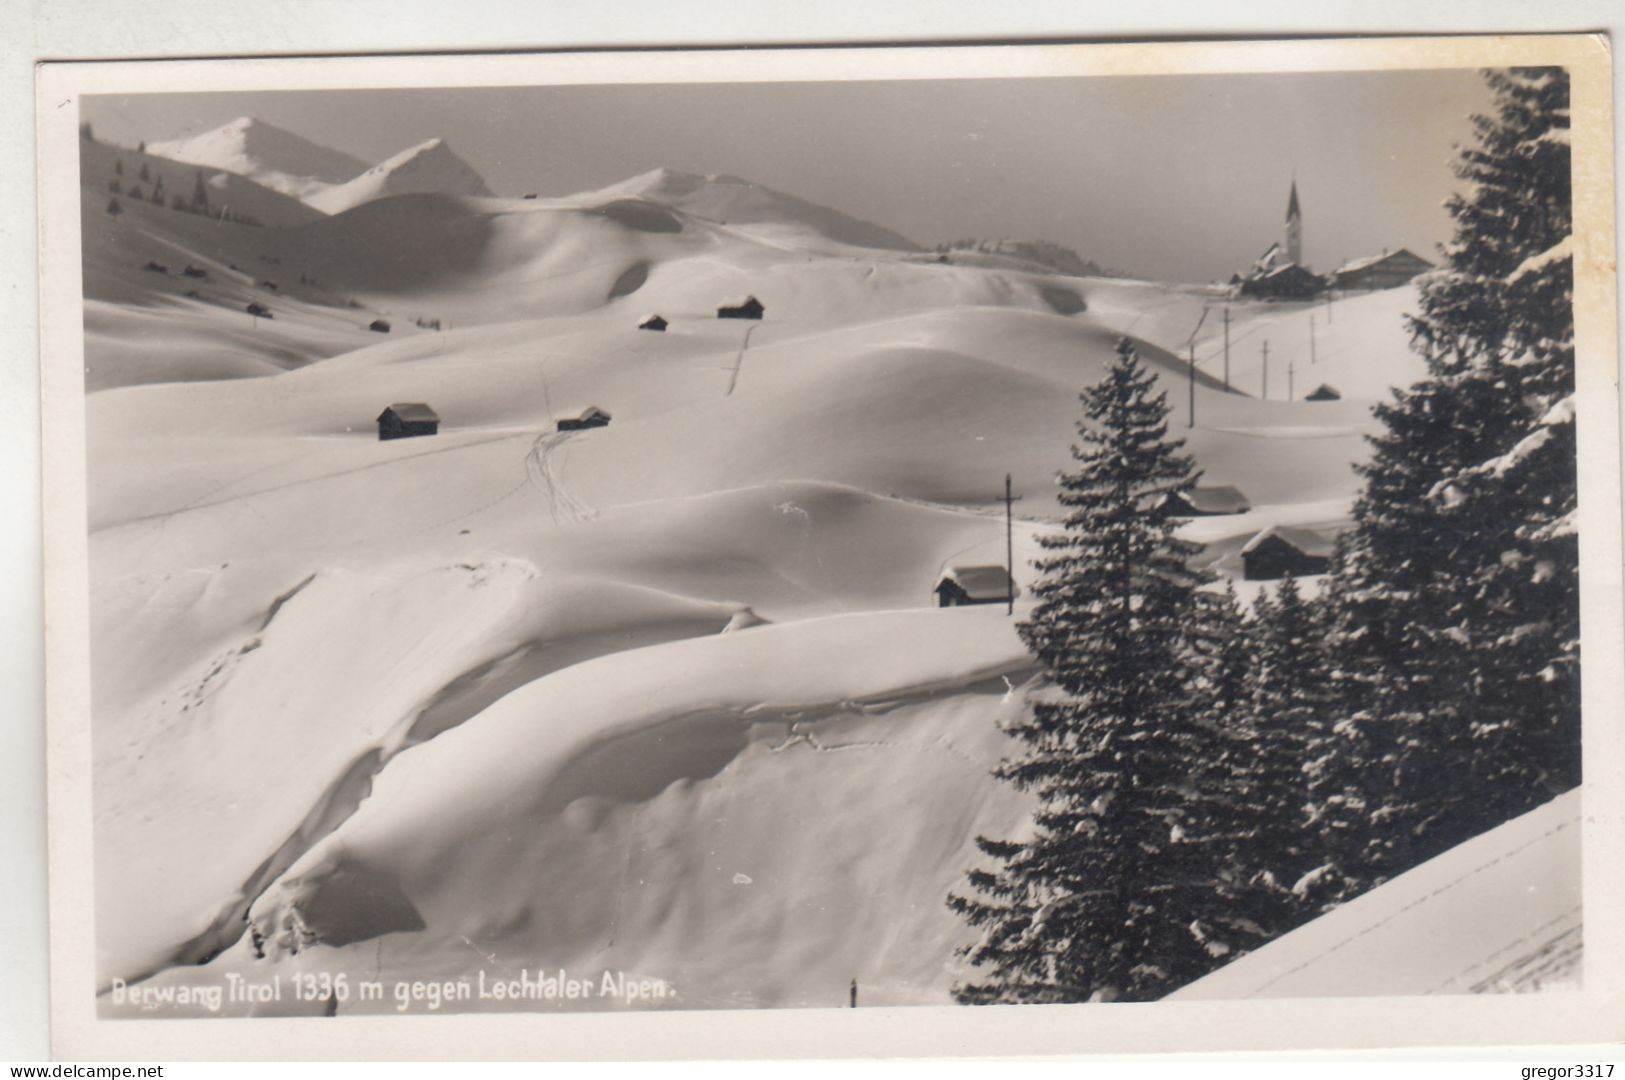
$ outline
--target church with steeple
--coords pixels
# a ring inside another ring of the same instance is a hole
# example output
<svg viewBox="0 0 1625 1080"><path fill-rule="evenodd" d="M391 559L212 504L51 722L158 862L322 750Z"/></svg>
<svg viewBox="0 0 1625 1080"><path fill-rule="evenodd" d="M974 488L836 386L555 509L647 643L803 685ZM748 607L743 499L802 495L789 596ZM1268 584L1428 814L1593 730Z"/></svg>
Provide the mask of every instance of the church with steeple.
<svg viewBox="0 0 1625 1080"><path fill-rule="evenodd" d="M1302 212L1294 176L1290 188L1282 239L1272 244L1259 258L1246 276L1236 275L1231 279L1241 296L1283 298L1301 298L1315 295L1327 287L1327 281L1313 273L1303 264L1302 245L1303 229Z"/></svg>
<svg viewBox="0 0 1625 1080"><path fill-rule="evenodd" d="M1302 217L1294 177L1291 186L1285 221L1285 243L1284 248L1286 262L1302 266Z"/></svg>

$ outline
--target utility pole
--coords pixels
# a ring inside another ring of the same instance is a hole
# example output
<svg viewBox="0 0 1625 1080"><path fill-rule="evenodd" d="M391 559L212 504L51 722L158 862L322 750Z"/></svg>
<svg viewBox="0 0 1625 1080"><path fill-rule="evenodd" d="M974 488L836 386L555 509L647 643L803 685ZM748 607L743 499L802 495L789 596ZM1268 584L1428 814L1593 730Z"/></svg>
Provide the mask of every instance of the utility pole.
<svg viewBox="0 0 1625 1080"><path fill-rule="evenodd" d="M1230 393L1230 317L1227 305L1223 310L1224 336L1224 370L1223 379L1225 392Z"/></svg>
<svg viewBox="0 0 1625 1080"><path fill-rule="evenodd" d="M1311 362L1312 366L1317 362L1316 353L1315 317L1311 312L1309 326Z"/></svg>
<svg viewBox="0 0 1625 1080"><path fill-rule="evenodd" d="M1204 306L1198 321L1187 341L1189 366L1189 382L1188 427L1194 427L1195 387L1196 366L1194 345L1195 339L1211 308Z"/></svg>
<svg viewBox="0 0 1625 1080"><path fill-rule="evenodd" d="M1295 400L1295 382L1294 378L1295 372L1295 364L1289 360L1288 370L1289 388L1288 401Z"/></svg>
<svg viewBox="0 0 1625 1080"><path fill-rule="evenodd" d="M857 1008L857 998L858 994L857 981L854 977L851 981L849 991L849 1007L853 1008Z"/></svg>
<svg viewBox="0 0 1625 1080"><path fill-rule="evenodd" d="M1326 303L1328 314L1328 321L1329 325L1334 322L1333 307L1333 298L1329 290L1326 296Z"/></svg>
<svg viewBox="0 0 1625 1080"><path fill-rule="evenodd" d="M1014 588L1013 571L1013 500L1011 476L1008 472L1005 478L1005 491L1007 538L1007 616L1013 615Z"/></svg>
<svg viewBox="0 0 1625 1080"><path fill-rule="evenodd" d="M1268 370L1269 344L1266 339L1262 345L1263 366L1262 367L1262 391L1261 400L1268 400Z"/></svg>
<svg viewBox="0 0 1625 1080"><path fill-rule="evenodd" d="M1188 428L1194 428L1194 415L1196 396L1195 392L1196 386L1196 360L1193 340L1190 344L1188 357L1189 369L1189 375L1188 386L1189 390L1188 411Z"/></svg>

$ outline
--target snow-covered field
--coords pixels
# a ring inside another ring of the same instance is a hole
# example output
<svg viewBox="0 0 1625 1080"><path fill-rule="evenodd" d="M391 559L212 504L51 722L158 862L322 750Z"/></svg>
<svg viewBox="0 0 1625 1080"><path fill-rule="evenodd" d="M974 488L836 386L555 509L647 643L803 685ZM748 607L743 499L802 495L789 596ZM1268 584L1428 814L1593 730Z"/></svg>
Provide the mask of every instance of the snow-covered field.
<svg viewBox="0 0 1625 1080"><path fill-rule="evenodd" d="M657 172L567 199L493 198L444 143L425 144L347 181L344 164L245 124L185 145L150 147L183 194L201 165L267 228L125 200L120 215L105 212L113 148L86 146L84 201L98 953L101 986L178 987L314 975L491 983L560 970L594 981L594 996L541 1002L477 997L445 1008L843 1005L854 978L867 1004L945 1002L965 929L942 903L975 862L974 836L1016 834L1028 806L987 773L1009 749L996 725L1019 710L1034 670L1002 606L937 610L932 591L944 567L1004 562L1003 477L1016 488L1016 581L1025 585L1079 413L1077 399L1127 332L1165 379L1179 428L1187 423L1185 345L1205 305L1190 444L1208 483L1239 486L1254 509L1189 525L1219 573L1240 578L1239 548L1270 523L1333 531L1345 523L1375 399L1422 374L1401 321L1414 289L1342 298L1317 314L1312 364L1305 306L1230 301L1233 387L1221 390L1219 300L1211 290L942 262L888 230L736 179ZM379 442L374 419L394 402L427 402L442 420L435 437ZM635 1001L596 993L607 970L671 991ZM559 433L556 423L594 405L613 416L608 427ZM221 1011L320 1011L286 991L277 1003L226 1002ZM766 305L761 322L715 317L750 294ZM1298 399L1324 381L1342 401L1284 401L1289 362ZM1259 393L1262 339L1271 340L1271 397ZM390 1000L344 1000L340 1010L393 1011ZM637 329L654 312L669 321L664 333ZM141 1007L106 994L111 1014Z"/></svg>

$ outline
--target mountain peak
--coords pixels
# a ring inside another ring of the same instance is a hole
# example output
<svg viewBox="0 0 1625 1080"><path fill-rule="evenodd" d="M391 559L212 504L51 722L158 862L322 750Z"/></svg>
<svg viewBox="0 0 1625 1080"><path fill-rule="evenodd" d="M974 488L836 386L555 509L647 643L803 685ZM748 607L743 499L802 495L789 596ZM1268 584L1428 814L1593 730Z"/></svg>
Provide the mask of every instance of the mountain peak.
<svg viewBox="0 0 1625 1080"><path fill-rule="evenodd" d="M147 146L148 153L184 163L216 168L243 176L298 199L323 186L346 182L368 167L366 163L347 154L313 142L255 117L244 115L218 127L196 135L152 143Z"/></svg>
<svg viewBox="0 0 1625 1080"><path fill-rule="evenodd" d="M417 193L430 193L489 198L492 194L481 176L442 139L437 137L408 147L343 184L311 195L308 200L310 204L329 213L338 213L374 199L390 195Z"/></svg>

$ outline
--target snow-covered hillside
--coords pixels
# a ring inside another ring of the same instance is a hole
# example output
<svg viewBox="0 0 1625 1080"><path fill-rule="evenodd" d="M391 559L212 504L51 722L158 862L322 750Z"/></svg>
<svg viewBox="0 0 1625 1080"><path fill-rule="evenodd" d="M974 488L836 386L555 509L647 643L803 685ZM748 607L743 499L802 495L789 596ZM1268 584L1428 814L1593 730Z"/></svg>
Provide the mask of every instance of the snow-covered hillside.
<svg viewBox="0 0 1625 1080"><path fill-rule="evenodd" d="M345 184L357 204L332 216L260 229L142 205L112 219L87 185L85 243L97 871L98 941L102 982L153 975L153 985L307 970L453 979L475 971L620 970L669 982L680 1006L840 1004L853 977L872 1003L945 1001L965 927L941 903L975 861L974 835L1013 835L1028 807L987 773L1010 748L996 725L1020 712L1032 667L1002 606L937 610L932 590L946 567L1004 562L1003 477L1016 487L1016 582L1024 590L1079 414L1077 398L1131 332L1187 423L1183 344L1203 297L1172 287L935 262L892 233L734 179L658 172L568 199L502 199L442 190L465 180L442 145ZM1237 575L1239 546L1272 522L1333 531L1347 518L1370 400L1317 403L1227 395L1204 363L1188 440L1208 483L1240 486L1254 509L1188 527L1219 571ZM1395 293L1338 306L1344 382L1370 388L1413 376ZM426 402L441 418L435 437L379 441L374 421L394 402ZM557 430L591 405L611 415L607 428ZM750 294L766 307L761 321L716 316ZM433 193L392 194L433 173Z"/></svg>
<svg viewBox="0 0 1625 1080"><path fill-rule="evenodd" d="M146 147L150 154L186 163L206 166L240 175L281 193L301 200L355 178L367 169L369 164L348 154L326 147L253 117L241 117L217 128L191 137L152 143Z"/></svg>

